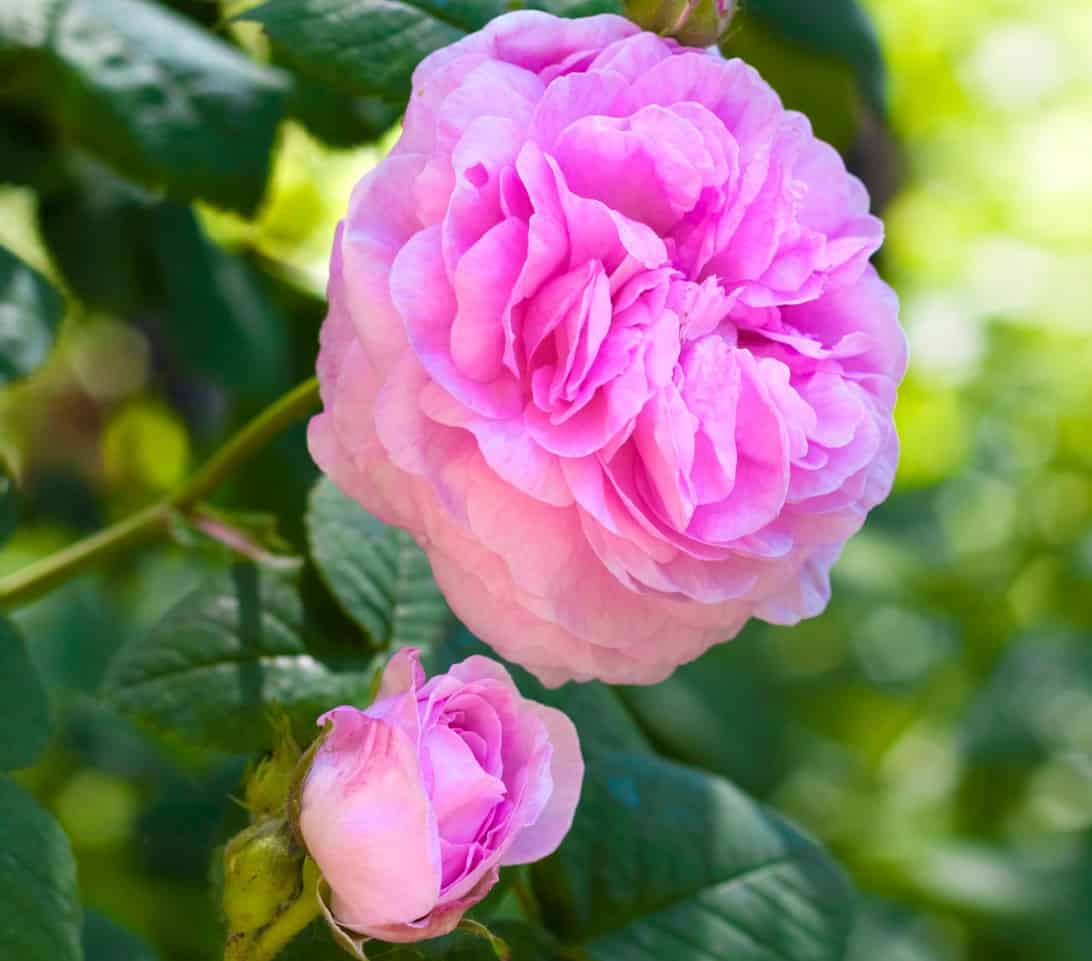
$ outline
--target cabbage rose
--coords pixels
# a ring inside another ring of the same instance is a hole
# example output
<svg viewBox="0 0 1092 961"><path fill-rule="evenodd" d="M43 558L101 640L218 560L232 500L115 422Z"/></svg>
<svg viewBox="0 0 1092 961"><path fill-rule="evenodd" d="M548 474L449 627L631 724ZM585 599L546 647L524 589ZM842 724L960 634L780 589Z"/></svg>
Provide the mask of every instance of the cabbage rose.
<svg viewBox="0 0 1092 961"><path fill-rule="evenodd" d="M551 685L571 679L650 684L739 630L751 616L786 625L821 612L829 597L829 572L843 545L890 489L898 455L891 413L906 357L895 297L868 261L883 239L863 186L747 63L676 45L613 15L571 20L519 11L427 57L416 70L402 136L390 154L358 184L335 240L318 368L325 410L310 423L310 450L323 471L370 511L416 535L453 610L483 640Z"/></svg>

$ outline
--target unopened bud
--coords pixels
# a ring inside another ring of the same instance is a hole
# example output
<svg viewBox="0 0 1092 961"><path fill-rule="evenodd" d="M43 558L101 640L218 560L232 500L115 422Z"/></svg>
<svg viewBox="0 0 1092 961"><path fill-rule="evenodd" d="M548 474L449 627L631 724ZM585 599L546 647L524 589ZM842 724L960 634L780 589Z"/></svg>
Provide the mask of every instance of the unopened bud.
<svg viewBox="0 0 1092 961"><path fill-rule="evenodd" d="M708 47L717 43L727 28L735 12L737 0L628 0L625 6L626 16L644 29L673 38L683 45L699 47Z"/></svg>
<svg viewBox="0 0 1092 961"><path fill-rule="evenodd" d="M236 935L247 935L265 928L283 912L285 905L299 896L302 883L302 868L305 855L284 817L259 821L236 836L225 849L223 907L230 931Z"/></svg>
<svg viewBox="0 0 1092 961"><path fill-rule="evenodd" d="M245 791L245 804L253 821L282 815L290 792L297 775L297 769L302 753L292 734L290 719L282 712L273 714L270 719L274 732L274 740L272 752L247 773Z"/></svg>

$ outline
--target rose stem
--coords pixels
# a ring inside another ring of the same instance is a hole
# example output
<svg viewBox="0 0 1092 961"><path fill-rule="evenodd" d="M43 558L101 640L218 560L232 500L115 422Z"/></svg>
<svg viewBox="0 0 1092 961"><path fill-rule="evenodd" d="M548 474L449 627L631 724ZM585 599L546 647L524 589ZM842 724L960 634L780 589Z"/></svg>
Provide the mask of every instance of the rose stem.
<svg viewBox="0 0 1092 961"><path fill-rule="evenodd" d="M291 424L318 407L319 395L317 379L311 377L264 409L214 453L198 470L173 493L117 523L66 547L0 579L0 609L9 609L31 601L104 559L149 542L167 531L172 514L186 511L207 496L239 467Z"/></svg>

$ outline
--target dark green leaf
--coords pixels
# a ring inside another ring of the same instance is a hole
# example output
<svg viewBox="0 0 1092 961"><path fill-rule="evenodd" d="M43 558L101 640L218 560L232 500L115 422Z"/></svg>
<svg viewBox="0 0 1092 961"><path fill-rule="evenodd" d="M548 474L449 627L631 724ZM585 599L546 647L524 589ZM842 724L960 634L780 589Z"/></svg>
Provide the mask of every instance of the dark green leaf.
<svg viewBox="0 0 1092 961"><path fill-rule="evenodd" d="M89 911L85 913L82 939L85 961L158 961L158 956L142 939L95 911Z"/></svg>
<svg viewBox="0 0 1092 961"><path fill-rule="evenodd" d="M262 199L270 152L288 84L280 73L255 63L179 15L144 0L23 0L18 11L0 15L0 50L73 141L98 154L128 176L183 198L203 197L219 205L250 214Z"/></svg>
<svg viewBox="0 0 1092 961"><path fill-rule="evenodd" d="M579 943L587 957L604 961L719 961L842 961L852 918L852 895L842 872L819 845L721 779L647 755L613 754L591 759L573 828L557 854L533 867L534 886L552 927L567 941Z"/></svg>
<svg viewBox="0 0 1092 961"><path fill-rule="evenodd" d="M622 0L530 0L522 5L526 8L542 10L561 17L575 18L607 13L619 15L623 14L623 5Z"/></svg>
<svg viewBox="0 0 1092 961"><path fill-rule="evenodd" d="M29 374L41 364L51 348L56 331L63 314L63 302L61 297L45 277L0 245L0 386Z"/></svg>
<svg viewBox="0 0 1092 961"><path fill-rule="evenodd" d="M300 76L289 100L288 112L297 119L316 137L331 147L346 148L376 140L393 126L400 116L401 107L374 97L355 96L332 89Z"/></svg>
<svg viewBox="0 0 1092 961"><path fill-rule="evenodd" d="M439 642L451 621L445 602L434 581L427 558L408 533L383 524L338 489L328 478L321 478L312 491L307 518L309 539L314 559L321 576L348 615L361 625L377 645L392 648L411 645L427 649Z"/></svg>
<svg viewBox="0 0 1092 961"><path fill-rule="evenodd" d="M498 0L458 0L451 2L420 0L271 0L241 15L262 24L280 58L319 80L348 93L374 95L397 102L409 97L411 72L425 55L477 29L504 9Z"/></svg>
<svg viewBox="0 0 1092 961"><path fill-rule="evenodd" d="M411 73L424 56L482 27L485 23L515 6L502 0L269 0L239 16L261 23L271 40L278 57L304 74L346 93L374 96L402 104L409 97ZM576 18L600 12L622 12L619 0L536 0L525 5Z"/></svg>
<svg viewBox="0 0 1092 961"><path fill-rule="evenodd" d="M865 100L882 116L886 108L886 70L878 39L868 15L856 0L832 0L819 4L811 0L749 0L743 6L744 16L752 17L793 43L848 64L852 69Z"/></svg>
<svg viewBox="0 0 1092 961"><path fill-rule="evenodd" d="M207 238L190 209L169 202L158 207L155 216L156 251L166 296L168 339L177 355L189 367L236 394L267 401L290 385L289 360L287 353L287 321L265 289L259 277L243 260L224 251Z"/></svg>
<svg viewBox="0 0 1092 961"><path fill-rule="evenodd" d="M15 109L6 103L0 115L0 183L8 183L40 189L48 187L54 171L56 156L52 133L32 112Z"/></svg>
<svg viewBox="0 0 1092 961"><path fill-rule="evenodd" d="M19 498L11 472L0 457L0 543L6 540L14 530L18 522L19 510Z"/></svg>
<svg viewBox="0 0 1092 961"><path fill-rule="evenodd" d="M680 666L671 677L656 685L641 687L624 687L614 689L663 754L723 776L751 793L766 794L784 772L785 715L774 680L762 659L758 633L750 629L733 643L717 645L696 661Z"/></svg>
<svg viewBox="0 0 1092 961"><path fill-rule="evenodd" d="M4 957L24 961L80 961L82 954L80 946L81 913L77 898L76 868L67 839L57 822L21 788L6 777L0 776L0 942Z"/></svg>
<svg viewBox="0 0 1092 961"><path fill-rule="evenodd" d="M70 157L52 190L42 193L37 209L39 228L53 258L72 294L91 307L128 317L149 304L154 296L156 270L151 215L156 200L146 191L118 177L102 165L81 156Z"/></svg>
<svg viewBox="0 0 1092 961"><path fill-rule="evenodd" d="M35 667L29 658L24 639L12 623L0 616L0 769L8 770L26 767L33 762L48 738L50 725L49 706L47 696Z"/></svg>
<svg viewBox="0 0 1092 961"><path fill-rule="evenodd" d="M289 715L302 739L312 734L317 715L336 704L362 702L370 687L375 672L369 660L346 649L332 650L310 629L293 579L242 564L181 600L149 634L121 648L106 679L106 697L116 708L169 740L192 746L242 752L267 748L271 735L266 712L276 703Z"/></svg>

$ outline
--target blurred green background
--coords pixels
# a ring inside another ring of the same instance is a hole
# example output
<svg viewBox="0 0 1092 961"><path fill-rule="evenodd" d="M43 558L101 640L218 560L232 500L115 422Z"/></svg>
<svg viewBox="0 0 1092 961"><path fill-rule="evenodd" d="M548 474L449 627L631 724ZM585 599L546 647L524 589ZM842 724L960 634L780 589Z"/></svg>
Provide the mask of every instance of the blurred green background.
<svg viewBox="0 0 1092 961"><path fill-rule="evenodd" d="M888 237L879 265L901 295L913 360L896 412L904 450L894 496L875 512L836 568L834 598L827 613L792 630L753 626L660 686L624 694L663 751L721 772L820 835L852 873L863 898L850 961L1088 961L1092 956L1092 111L1092 7L1084 0L869 0L887 65L889 114L884 122L866 84L834 47L801 43L746 6L724 47L751 60L842 149L884 207ZM72 294L56 350L36 375L0 393L0 451L19 481L19 524L0 552L3 574L164 494L241 421L311 372L331 233L355 181L392 142L344 148L390 126L392 116L361 101L357 128L333 130L299 92L277 134L269 190L254 217L159 199L86 156L65 150L8 87L0 147L0 241ZM94 696L110 656L225 559L215 551L165 544L87 576L15 613L51 692L56 731L42 760L17 776L61 820L77 855L89 961L214 958L219 934L207 882L211 851L241 819L232 801L244 759L188 765L100 707ZM287 541L299 544L303 500L314 477L299 428L289 432L228 486L223 502L276 513ZM253 23L217 30L261 58L269 49ZM220 23L216 6L196 1L171 4L204 25ZM120 947L113 920L144 939Z"/></svg>

